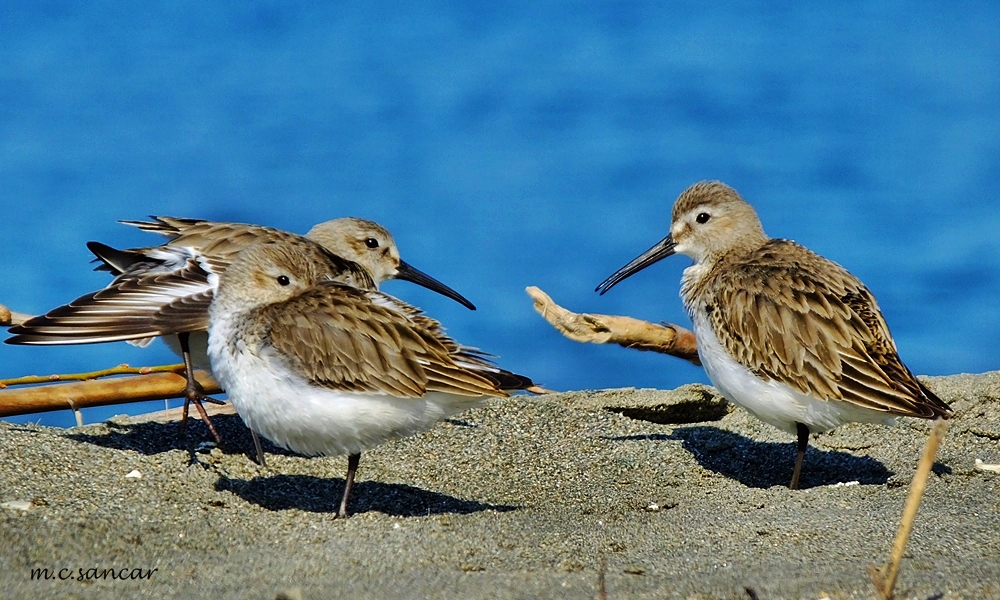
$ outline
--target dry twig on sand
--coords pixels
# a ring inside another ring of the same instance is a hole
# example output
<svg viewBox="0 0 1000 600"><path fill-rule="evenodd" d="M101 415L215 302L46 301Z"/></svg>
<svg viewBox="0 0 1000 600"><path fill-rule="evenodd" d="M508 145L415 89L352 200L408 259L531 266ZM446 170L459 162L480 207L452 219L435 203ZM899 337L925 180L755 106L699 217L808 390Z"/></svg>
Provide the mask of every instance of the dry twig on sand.
<svg viewBox="0 0 1000 600"><path fill-rule="evenodd" d="M694 333L677 325L669 324L660 325L628 317L594 314L580 314L571 312L557 304L539 288L532 286L525 290L533 298L535 310L565 336L575 341L603 344L612 343L625 347L668 354L688 361L696 365L700 365L697 353L697 345Z"/></svg>
<svg viewBox="0 0 1000 600"><path fill-rule="evenodd" d="M985 463L980 459L976 458L975 461L975 465L976 469L984 471L993 472L1000 472L1000 464L991 464Z"/></svg>
<svg viewBox="0 0 1000 600"><path fill-rule="evenodd" d="M916 470L904 508L903 515L892 548L889 559L884 568L880 571L873 565L869 565L869 573L878 592L884 600L893 599L894 590L906 544L914 522L939 445L947 430L947 421L939 419L935 424L928 439L924 452Z"/></svg>

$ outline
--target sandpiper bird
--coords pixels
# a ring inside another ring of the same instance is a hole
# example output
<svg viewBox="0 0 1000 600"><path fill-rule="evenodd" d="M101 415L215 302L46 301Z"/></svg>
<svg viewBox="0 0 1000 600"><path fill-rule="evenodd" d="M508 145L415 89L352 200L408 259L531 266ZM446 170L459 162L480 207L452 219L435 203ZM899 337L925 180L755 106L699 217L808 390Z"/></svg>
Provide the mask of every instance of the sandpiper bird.
<svg viewBox="0 0 1000 600"><path fill-rule="evenodd" d="M873 295L859 280L842 267L789 240L767 238L755 210L732 188L720 182L699 182L683 192L674 204L669 235L596 287L602 295L621 280L674 253L687 254L695 262L682 273L681 298L694 326L700 359L708 375L723 396L765 422L798 436L798 451L790 487L796 490L810 433L824 432L848 422L892 423L894 415L925 418L951 417L951 409L915 378L901 360Z"/></svg>
<svg viewBox="0 0 1000 600"><path fill-rule="evenodd" d="M344 518L361 452L387 441L428 429L441 419L478 404L486 398L508 395L507 390L528 389L535 385L527 378L496 368L479 351L459 345L445 335L438 322L399 300L377 291L360 289L334 281L341 268L323 247L304 238L257 244L241 252L221 277L209 313L209 353L213 371L246 425L279 446L306 455L349 455L345 489L337 515Z"/></svg>
<svg viewBox="0 0 1000 600"><path fill-rule="evenodd" d="M159 246L120 250L95 242L87 245L102 263L97 269L111 272L117 276L106 288L84 296L9 330L14 336L5 341L10 344L45 345L92 343L124 340L146 346L154 337L163 336L171 348L184 358L187 381L181 431L186 423L189 403L193 403L218 444L221 440L202 405L203 400L212 401L193 377L193 367L210 368L207 352L208 309L218 278L239 251L261 240L283 240L298 235L262 226L154 216L152 222L122 221L144 230L167 236L170 240ZM475 311L475 306L461 295L402 260L393 238L387 230L374 222L355 218L343 218L317 224L305 235L344 259L338 281L357 287L373 290L386 279L401 279L413 282L443 294ZM263 461L263 453L255 436L258 458Z"/></svg>

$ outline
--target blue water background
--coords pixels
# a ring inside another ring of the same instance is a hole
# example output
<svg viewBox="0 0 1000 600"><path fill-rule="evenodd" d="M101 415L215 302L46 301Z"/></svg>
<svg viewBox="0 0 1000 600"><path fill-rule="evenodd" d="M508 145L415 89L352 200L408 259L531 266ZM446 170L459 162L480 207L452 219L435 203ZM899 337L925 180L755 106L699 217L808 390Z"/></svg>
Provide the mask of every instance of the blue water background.
<svg viewBox="0 0 1000 600"><path fill-rule="evenodd" d="M917 374L978 372L1000 368L1000 274L997 237L1000 224L1000 4L919 2L767 3L510 2L290 3L267 2L67 3L4 2L0 17L0 304L38 314L108 283L105 274L91 272L88 239L121 246L148 245L157 239L115 222L158 214L258 223L301 232L320 220L349 215L375 219L392 230L406 260L464 293L480 307L476 312L405 282L388 282L383 289L423 307L461 341L499 355L499 364L558 390L630 386L667 388L706 379L702 370L670 357L570 342L536 315L523 287L536 284L569 309L688 324L676 292L686 257L668 259L598 297L593 286L666 234L672 201L687 185L702 179L721 179L736 187L757 208L769 234L799 241L852 270L876 293L904 359ZM0 346L0 378L177 361L161 343L144 350L120 344L54 348ZM157 403L84 410L87 422L164 407ZM71 426L71 412L12 418Z"/></svg>

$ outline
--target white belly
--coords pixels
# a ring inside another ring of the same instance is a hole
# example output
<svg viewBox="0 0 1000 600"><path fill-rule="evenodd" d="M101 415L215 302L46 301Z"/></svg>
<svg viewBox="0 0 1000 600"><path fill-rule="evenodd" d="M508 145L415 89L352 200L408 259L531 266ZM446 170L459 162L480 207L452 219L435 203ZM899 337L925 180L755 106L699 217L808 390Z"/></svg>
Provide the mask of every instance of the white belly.
<svg viewBox="0 0 1000 600"><path fill-rule="evenodd" d="M823 400L802 393L783 383L774 380L766 381L759 378L746 367L738 362L723 348L707 319L695 313L694 318L694 328L698 344L698 353L706 372L714 385L725 398L745 409L761 420L789 433L796 434L796 422L807 426L812 433L824 432L848 422L867 422L893 424L894 419L884 413L861 407L845 401Z"/></svg>
<svg viewBox="0 0 1000 600"><path fill-rule="evenodd" d="M359 453L390 440L410 435L430 428L443 418L478 404L485 398L433 392L417 398L399 398L388 395L338 391L311 385L302 378L282 368L275 368L279 361L267 353L258 357L243 349L234 355L229 353L229 346L212 338L209 348L214 373L246 425L279 446L306 455L338 455Z"/></svg>

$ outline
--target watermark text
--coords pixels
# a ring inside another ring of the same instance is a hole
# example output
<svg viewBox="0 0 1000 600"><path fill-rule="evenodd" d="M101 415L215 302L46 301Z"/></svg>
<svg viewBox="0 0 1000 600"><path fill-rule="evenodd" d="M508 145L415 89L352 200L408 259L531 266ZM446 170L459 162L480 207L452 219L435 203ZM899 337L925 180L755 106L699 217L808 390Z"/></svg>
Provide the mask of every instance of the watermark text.
<svg viewBox="0 0 1000 600"><path fill-rule="evenodd" d="M132 581L149 580L159 569L126 568L63 568L59 569L39 568L31 568L31 581L57 580L70 581L125 580Z"/></svg>

